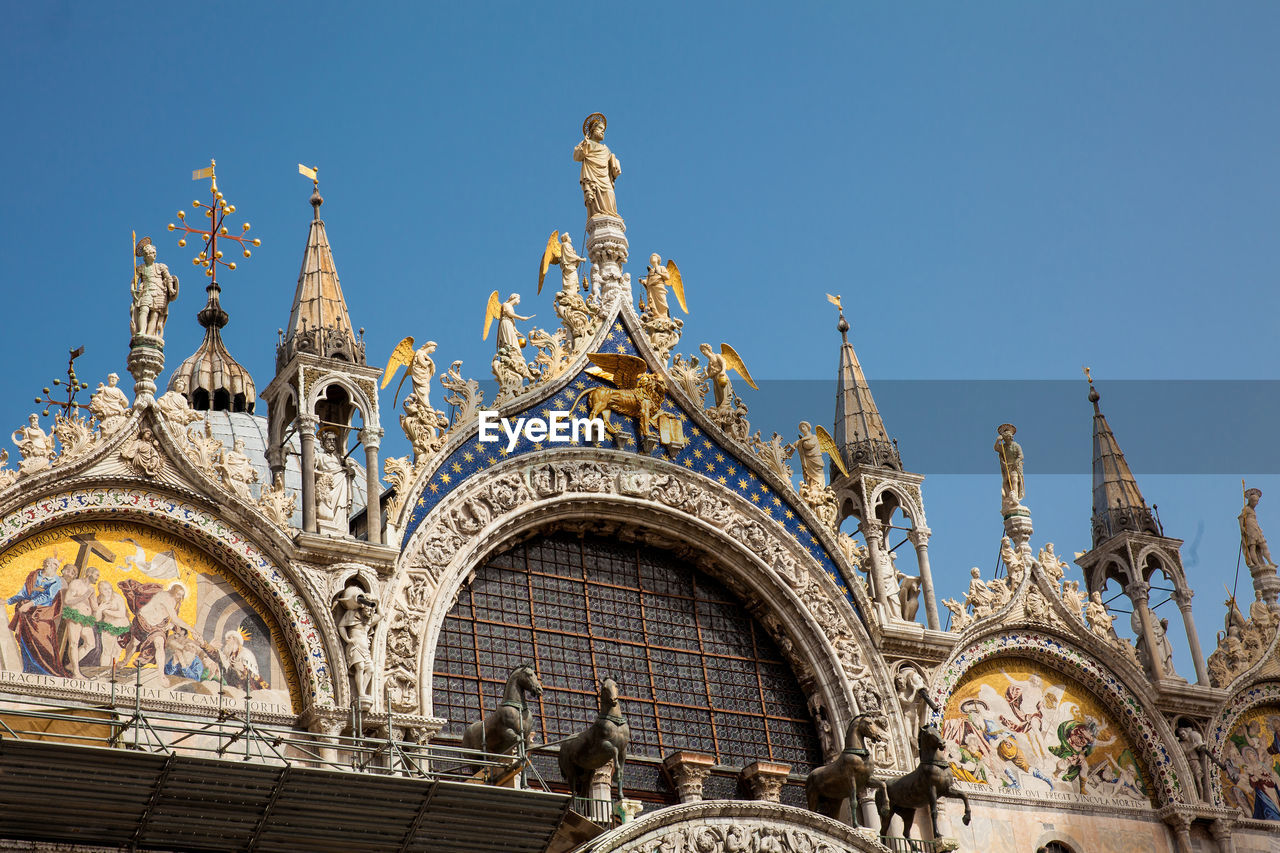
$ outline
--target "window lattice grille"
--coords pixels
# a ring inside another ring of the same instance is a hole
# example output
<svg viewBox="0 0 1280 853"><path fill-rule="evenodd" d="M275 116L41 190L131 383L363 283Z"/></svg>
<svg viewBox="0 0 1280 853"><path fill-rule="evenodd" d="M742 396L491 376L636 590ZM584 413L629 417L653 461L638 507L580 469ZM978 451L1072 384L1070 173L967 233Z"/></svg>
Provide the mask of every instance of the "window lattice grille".
<svg viewBox="0 0 1280 853"><path fill-rule="evenodd" d="M723 585L663 551L596 538L551 533L495 556L477 570L443 625L435 660L434 713L451 721L444 732L458 736L466 724L499 701L507 673L523 662L535 660L545 690L536 707L543 742L553 742L581 730L595 717L597 681L609 675L618 682L631 732L630 753L660 758L680 748L712 754L724 765L743 766L759 759L788 763L801 771L819 761L820 751L803 693L773 641Z"/></svg>

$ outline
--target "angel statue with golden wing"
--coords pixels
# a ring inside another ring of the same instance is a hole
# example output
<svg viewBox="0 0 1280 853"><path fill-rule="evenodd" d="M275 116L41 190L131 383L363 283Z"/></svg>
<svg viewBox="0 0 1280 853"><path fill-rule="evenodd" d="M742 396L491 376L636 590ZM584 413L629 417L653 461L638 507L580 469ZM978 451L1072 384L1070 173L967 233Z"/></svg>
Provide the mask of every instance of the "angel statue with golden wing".
<svg viewBox="0 0 1280 853"><path fill-rule="evenodd" d="M802 421L799 425L800 437L787 449L793 449L801 460L802 478L798 492L800 497L826 525L834 529L838 520L838 506L835 493L827 484L823 471L822 453L830 456L834 465L843 475L848 476L839 448L828 432L820 424L814 429L808 421Z"/></svg>
<svg viewBox="0 0 1280 853"><path fill-rule="evenodd" d="M840 450L832 437L823 426L819 425L814 429L808 421L801 421L799 425L800 437L786 448L795 451L800 460L803 482L809 486L821 488L827 485L823 470L822 455L826 453L841 474L847 476Z"/></svg>
<svg viewBox="0 0 1280 853"><path fill-rule="evenodd" d="M705 374L712 386L716 409L721 408L732 399L732 387L728 374L729 370L736 370L752 389L758 389L744 363L733 347L726 343L722 343L719 353L715 353L709 343L703 343L699 348L707 360Z"/></svg>
<svg viewBox="0 0 1280 853"><path fill-rule="evenodd" d="M565 292L577 293L579 284L578 268L585 263L589 260L577 255L568 232L553 231L548 240L541 258L538 281L538 294L541 293L545 277L551 265L561 266L562 288Z"/></svg>
<svg viewBox="0 0 1280 853"><path fill-rule="evenodd" d="M416 350L414 338L406 335L394 348L383 374L380 388L385 389L402 366L407 368L406 375L402 378L393 398L393 407L406 377L412 381L412 392L420 404L429 406L430 383L435 373L435 366L431 356L437 346L436 342L430 340Z"/></svg>
<svg viewBox="0 0 1280 853"><path fill-rule="evenodd" d="M520 335L515 325L516 320L527 321L536 315L522 316L514 311L520 300L520 294L512 293L505 302L499 300L499 292L494 290L488 300L482 340L486 341L493 321L498 319L497 348L500 354L505 347L517 354L525 345L525 338Z"/></svg>
<svg viewBox="0 0 1280 853"><path fill-rule="evenodd" d="M685 314L689 313L686 303L682 277L675 261L669 258L665 265L661 263L661 256L654 252L650 257L647 275L639 281L646 288L648 312L656 317L666 319L670 317L667 295L667 285L671 287L681 308Z"/></svg>

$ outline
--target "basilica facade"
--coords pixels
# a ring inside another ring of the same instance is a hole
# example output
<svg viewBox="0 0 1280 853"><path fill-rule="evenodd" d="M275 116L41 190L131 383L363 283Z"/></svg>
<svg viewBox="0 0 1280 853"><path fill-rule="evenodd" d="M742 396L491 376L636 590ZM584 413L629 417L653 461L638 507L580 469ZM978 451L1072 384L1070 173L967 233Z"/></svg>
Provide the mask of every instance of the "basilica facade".
<svg viewBox="0 0 1280 853"><path fill-rule="evenodd" d="M484 335L496 345L490 365L437 369L435 342L405 338L382 367L353 325L315 189L298 234L303 263L271 379L250 376L221 342L223 252L252 242L221 227L234 213L209 169L208 226L179 226L207 280L203 343L182 361L165 352L164 332L177 283L150 237L137 241L126 393L115 374L92 390L75 375L11 436L19 458L0 472L0 574L6 621L0 635L0 849L571 851L586 853L790 853L892 851L1260 853L1280 848L1280 582L1249 490L1239 520L1254 600L1229 603L1217 649L1201 650L1178 541L1149 509L1090 381L1094 484L1091 547L1076 558L1086 582L1067 581L1053 544L1036 541L1014 425L993 426L1005 532L994 577L973 569L965 600L937 600L930 556L924 485L878 412L838 297L831 296L835 407L829 425L800 421L794 441L750 427L751 372L732 345L682 342L684 285L677 263L650 252L640 276L613 189L620 162L605 142L606 118L592 114L574 151L587 215L584 246L553 232L538 271L560 324L533 328L517 294L489 296ZM1176 673L1167 632L1186 632L1194 673ZM412 449L404 458L381 454L384 430L400 428ZM1180 618L1157 619L1152 589L1169 589ZM1136 640L1114 629L1123 615Z"/></svg>

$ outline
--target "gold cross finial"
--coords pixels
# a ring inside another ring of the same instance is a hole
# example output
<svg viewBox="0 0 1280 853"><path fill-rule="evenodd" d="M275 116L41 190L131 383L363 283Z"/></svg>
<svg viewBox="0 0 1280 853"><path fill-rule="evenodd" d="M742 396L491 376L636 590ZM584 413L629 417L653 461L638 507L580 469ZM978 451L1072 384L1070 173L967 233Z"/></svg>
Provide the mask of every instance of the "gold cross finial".
<svg viewBox="0 0 1280 853"><path fill-rule="evenodd" d="M178 242L179 247L186 247L188 234L204 241L204 248L193 260L193 265L205 267L205 275L211 279L211 284L216 284L217 267L221 265L231 270L236 269L236 263L222 260L223 254L217 244L219 239L234 241L240 245L245 258L252 256L248 246L258 247L262 244L258 238L249 239L246 234L251 226L246 222L242 224L242 233L232 235L224 224L226 216L235 212L235 206L229 203L217 188L215 171L216 161L211 159L209 167L193 171L192 180L210 179L211 204L205 204L197 199L192 202L193 208L204 209L206 218L210 220L206 229L191 227L185 220L185 211L179 210L177 214L180 224L169 223L168 230L185 232Z"/></svg>

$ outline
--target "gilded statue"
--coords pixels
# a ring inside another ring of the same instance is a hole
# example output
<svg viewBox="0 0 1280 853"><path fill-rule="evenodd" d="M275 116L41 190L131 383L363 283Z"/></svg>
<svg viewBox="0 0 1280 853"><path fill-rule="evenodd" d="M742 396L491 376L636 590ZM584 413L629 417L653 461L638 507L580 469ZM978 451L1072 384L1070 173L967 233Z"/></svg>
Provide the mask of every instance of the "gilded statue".
<svg viewBox="0 0 1280 853"><path fill-rule="evenodd" d="M591 311L579 288L578 268L588 260L576 254L569 234L553 231L549 238L540 263L538 290L540 294L546 273L551 265L561 266L562 288L554 297L555 311L562 321L568 340L568 347L571 352L590 336L593 324Z"/></svg>
<svg viewBox="0 0 1280 853"><path fill-rule="evenodd" d="M577 292L579 285L579 267L589 260L577 255L568 232L553 231L548 240L540 262L538 285L538 293L541 293L546 273L551 265L561 266L562 289L567 292Z"/></svg>
<svg viewBox="0 0 1280 853"><path fill-rule="evenodd" d="M1016 433L1016 426L1006 423L997 428L999 438L993 447L999 458L1002 483L1002 507L1007 510L1020 505L1025 496L1023 469L1024 458L1022 448L1013 438Z"/></svg>
<svg viewBox="0 0 1280 853"><path fill-rule="evenodd" d="M1245 564L1250 568L1277 568L1269 552L1269 546L1257 520L1256 508L1263 492L1256 487L1243 490L1244 506L1238 517L1241 536L1241 545ZM1245 484L1242 479L1242 489Z"/></svg>
<svg viewBox="0 0 1280 853"><path fill-rule="evenodd" d="M744 363L733 347L723 342L719 353L715 353L709 343L703 343L699 348L707 360L705 374L711 385L716 408L722 408L732 400L732 387L728 374L732 370L736 370L753 389L758 389Z"/></svg>
<svg viewBox="0 0 1280 853"><path fill-rule="evenodd" d="M657 318L670 319L670 314L667 296L667 286L671 287L682 310L688 315L682 278L678 268L673 260L668 259L667 264L662 264L660 255L653 253L650 257L646 276L639 281L646 288L648 312Z"/></svg>
<svg viewBox="0 0 1280 853"><path fill-rule="evenodd" d="M143 237L135 246L135 256L144 259L141 264L136 265L131 290L132 301L131 312L131 334L142 335L162 340L169 304L178 297L179 285L178 278L171 274L167 266L156 261L156 250L149 237Z"/></svg>
<svg viewBox="0 0 1280 853"><path fill-rule="evenodd" d="M537 315L521 316L514 310L520 301L520 295L514 292L504 301L499 301L499 292L495 289L488 299L482 340L486 341L493 321L498 320L497 342L497 352L502 353L504 348L510 352L518 354L525 344L526 339L520 335L515 325L515 321L528 321Z"/></svg>
<svg viewBox="0 0 1280 853"><path fill-rule="evenodd" d="M621 170L619 161L603 142L607 125L606 117L600 113L591 113L583 123L583 138L573 151L574 161L581 162L580 181L589 218L600 216L618 217L614 188L614 183Z"/></svg>
<svg viewBox="0 0 1280 853"><path fill-rule="evenodd" d="M381 380L381 388L385 389L402 366L408 368L395 393L397 398L405 378L411 379L412 391L420 405L429 406L430 383L435 374L435 366L431 356L437 348L436 342L430 340L415 350L415 342L413 336L407 336L397 344L389 358Z"/></svg>
<svg viewBox="0 0 1280 853"><path fill-rule="evenodd" d="M808 421L801 421L798 427L801 436L786 448L794 451L801 463L802 479L799 489L799 496L819 517L826 524L834 529L838 519L838 503L834 491L828 486L823 469L823 453L827 453L842 474L847 475L839 449L828 432L820 424L814 429Z"/></svg>
<svg viewBox="0 0 1280 853"><path fill-rule="evenodd" d="M584 389L567 409L574 412L585 396L589 409L587 417L591 419L602 418L608 435L617 443L620 430L610 422L610 415L614 413L635 418L638 423L638 431L642 440L656 440L658 436L657 424L666 390L665 379L659 374L648 372L644 359L625 354L596 352L587 354L594 367L587 369L590 375L617 386L616 388L597 387Z"/></svg>

